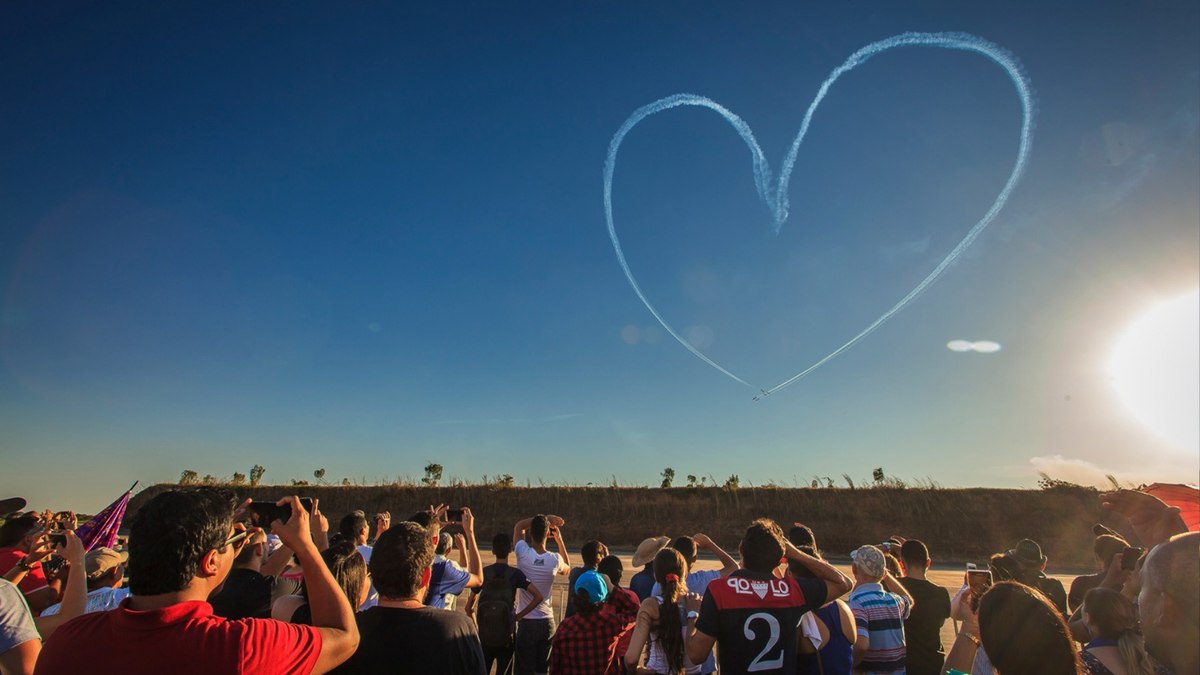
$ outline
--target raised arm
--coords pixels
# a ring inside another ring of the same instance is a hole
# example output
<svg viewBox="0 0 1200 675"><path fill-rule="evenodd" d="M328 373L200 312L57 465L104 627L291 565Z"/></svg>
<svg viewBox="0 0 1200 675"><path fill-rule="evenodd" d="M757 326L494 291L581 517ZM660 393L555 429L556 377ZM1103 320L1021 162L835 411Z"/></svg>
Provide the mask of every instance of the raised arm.
<svg viewBox="0 0 1200 675"><path fill-rule="evenodd" d="M692 537L698 548L710 551L722 562L721 577L727 577L740 567L737 561L709 537L705 534L701 533L697 533Z"/></svg>
<svg viewBox="0 0 1200 675"><path fill-rule="evenodd" d="M357 649L359 637L353 608L325 564L311 538L309 515L301 505L297 497L293 496L279 501L278 506L290 505L293 513L286 524L276 521L270 525L272 529L295 554L303 571L313 626L321 633L322 641L320 654L312 673L317 674L326 673L348 659Z"/></svg>
<svg viewBox="0 0 1200 675"><path fill-rule="evenodd" d="M899 596L904 599L910 610L915 604L914 599L905 587L896 579L892 576L890 572L885 571L884 576L882 580L882 584L885 589Z"/></svg>
<svg viewBox="0 0 1200 675"><path fill-rule="evenodd" d="M68 621L84 614L87 600L87 578L84 546L72 530L65 530L66 544L60 551L69 564L68 578L62 601L61 609L57 614L45 617L36 617L34 621L43 640L47 639L57 628Z"/></svg>
<svg viewBox="0 0 1200 675"><path fill-rule="evenodd" d="M557 574L562 575L570 574L571 562L569 552L563 541L561 532L560 525L553 525L550 529L550 534L557 547L563 563L557 571Z"/></svg>
<svg viewBox="0 0 1200 675"><path fill-rule="evenodd" d="M470 575L470 579L467 583L467 588L476 588L481 586L483 582L482 575L482 563L473 527L474 523L473 515L470 509L464 507L462 517L463 536L466 544L466 563L465 567Z"/></svg>
<svg viewBox="0 0 1200 675"><path fill-rule="evenodd" d="M853 589L853 581L846 575L825 561L807 554L799 550L789 541L784 541L786 558L797 562L812 572L826 584L826 602L831 601L848 593ZM911 595L909 599L911 604Z"/></svg>

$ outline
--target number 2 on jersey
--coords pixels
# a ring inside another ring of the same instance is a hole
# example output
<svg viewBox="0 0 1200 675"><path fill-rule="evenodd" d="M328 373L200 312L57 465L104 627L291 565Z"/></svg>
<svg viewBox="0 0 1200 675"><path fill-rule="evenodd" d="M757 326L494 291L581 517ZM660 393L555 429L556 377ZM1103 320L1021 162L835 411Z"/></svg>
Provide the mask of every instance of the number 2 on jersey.
<svg viewBox="0 0 1200 675"><path fill-rule="evenodd" d="M764 657L773 650L780 638L780 625L777 619L773 615L763 612L758 612L748 616L742 629L747 640L754 640L758 637L758 633L751 629L751 624L757 620L765 621L769 629L768 641L762 650L754 659L747 668L747 672L754 672L777 669L783 667L784 655L782 647L777 657L768 661L763 661Z"/></svg>

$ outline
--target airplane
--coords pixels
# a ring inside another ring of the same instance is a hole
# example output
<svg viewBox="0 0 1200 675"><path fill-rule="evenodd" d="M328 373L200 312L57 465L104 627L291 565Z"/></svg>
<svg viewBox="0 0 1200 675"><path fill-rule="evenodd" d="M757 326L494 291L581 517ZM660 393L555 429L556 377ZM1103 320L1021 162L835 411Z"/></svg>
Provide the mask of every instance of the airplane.
<svg viewBox="0 0 1200 675"><path fill-rule="evenodd" d="M772 393L764 389L760 389L760 394L753 397L753 401L758 401L770 395Z"/></svg>

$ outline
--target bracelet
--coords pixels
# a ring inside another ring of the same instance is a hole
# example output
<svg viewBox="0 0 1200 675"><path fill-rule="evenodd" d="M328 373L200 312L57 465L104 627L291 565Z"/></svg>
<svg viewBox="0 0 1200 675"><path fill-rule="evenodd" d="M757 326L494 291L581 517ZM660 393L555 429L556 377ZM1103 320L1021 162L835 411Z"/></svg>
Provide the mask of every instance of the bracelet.
<svg viewBox="0 0 1200 675"><path fill-rule="evenodd" d="M16 567L26 572L32 571L32 565L29 561L28 556L24 556L16 562Z"/></svg>

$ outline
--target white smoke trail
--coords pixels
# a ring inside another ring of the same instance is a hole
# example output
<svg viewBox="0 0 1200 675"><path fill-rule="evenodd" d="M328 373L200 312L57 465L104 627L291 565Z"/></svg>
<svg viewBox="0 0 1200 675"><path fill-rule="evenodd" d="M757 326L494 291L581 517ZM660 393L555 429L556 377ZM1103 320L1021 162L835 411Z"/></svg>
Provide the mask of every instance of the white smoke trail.
<svg viewBox="0 0 1200 675"><path fill-rule="evenodd" d="M927 276L893 306L851 339L807 368L765 392L771 394L799 380L864 339L918 296L944 272L995 218L1010 196L1026 167L1032 140L1034 109L1032 86L1016 58L998 45L967 33L927 33L909 32L867 45L853 54L832 72L822 84L807 110L797 134L784 160L777 185L772 189L769 165L749 126L733 112L708 98L692 94L679 94L661 99L635 110L617 131L610 143L604 171L604 203L607 226L620 266L635 293L660 324L682 345L701 360L738 382L752 388L757 388L715 362L684 339L660 314L640 288L626 260L615 228L612 207L612 182L618 151L627 134L646 117L680 106L707 107L722 116L739 134L750 150L757 191L772 213L772 232L778 234L789 214L788 184L800 147L816 111L832 86L839 78L882 52L899 47L920 46L975 52L988 58L1008 72L1022 105L1022 124L1016 160L1008 180L989 209Z"/></svg>

